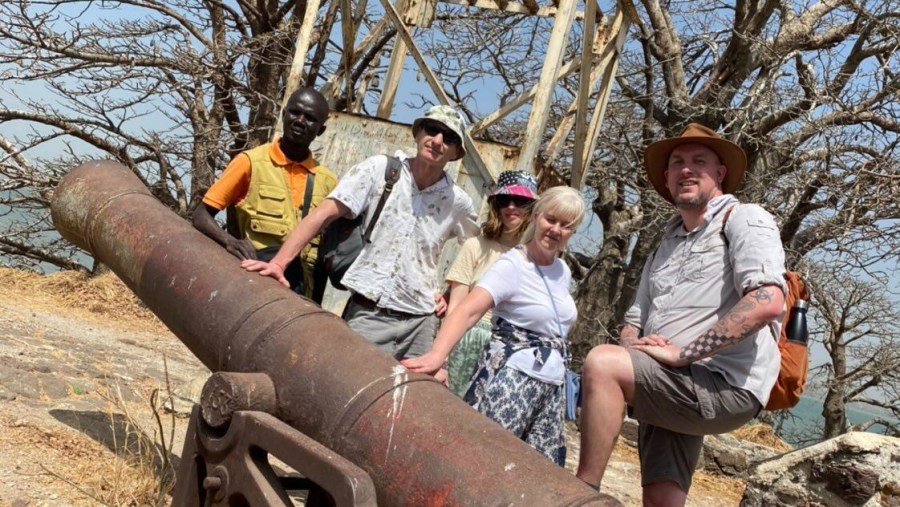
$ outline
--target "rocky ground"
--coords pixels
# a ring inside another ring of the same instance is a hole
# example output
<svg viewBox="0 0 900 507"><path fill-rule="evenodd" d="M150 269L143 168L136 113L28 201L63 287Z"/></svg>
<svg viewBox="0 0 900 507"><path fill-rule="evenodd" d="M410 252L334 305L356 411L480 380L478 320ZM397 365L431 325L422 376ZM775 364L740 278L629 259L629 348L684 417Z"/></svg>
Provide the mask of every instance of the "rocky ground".
<svg viewBox="0 0 900 507"><path fill-rule="evenodd" d="M0 507L125 505L138 506L168 503L164 493L159 493L160 469L168 460L177 470L190 406L209 373L172 334L127 299L117 281L90 286L88 281L24 275L3 268L0 272ZM629 505L640 505L640 490L636 450L620 442L604 483L605 491ZM738 505L744 489L744 481L699 471L687 503L697 507ZM569 469L578 463L578 431L571 426ZM168 405L171 392L176 413L161 408Z"/></svg>
<svg viewBox="0 0 900 507"><path fill-rule="evenodd" d="M131 315L98 315L86 309L57 305L48 295L17 291L3 285L0 301L0 476L0 505L21 506L80 505L154 505L158 480L153 463L162 460L161 435L166 439L165 447L180 455L187 418L162 412L163 432L159 430L150 405L151 398L161 405L166 396L166 377L174 388L189 391L192 385L201 385L208 373L182 344L157 323ZM155 390L164 396L152 396Z"/></svg>

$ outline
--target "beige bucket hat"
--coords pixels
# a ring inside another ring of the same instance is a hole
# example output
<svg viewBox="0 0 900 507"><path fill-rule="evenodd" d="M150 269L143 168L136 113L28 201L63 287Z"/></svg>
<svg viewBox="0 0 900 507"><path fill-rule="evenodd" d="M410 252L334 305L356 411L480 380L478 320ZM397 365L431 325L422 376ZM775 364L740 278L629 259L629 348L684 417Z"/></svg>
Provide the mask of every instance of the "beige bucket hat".
<svg viewBox="0 0 900 507"><path fill-rule="evenodd" d="M459 147L459 152L458 156L455 160L461 159L465 154L465 140L464 132L466 128L466 123L464 117L454 108L448 105L438 105L430 108L423 116L416 119L412 125L412 130L414 137L417 133L422 123L427 120L439 122L458 135L462 142Z"/></svg>

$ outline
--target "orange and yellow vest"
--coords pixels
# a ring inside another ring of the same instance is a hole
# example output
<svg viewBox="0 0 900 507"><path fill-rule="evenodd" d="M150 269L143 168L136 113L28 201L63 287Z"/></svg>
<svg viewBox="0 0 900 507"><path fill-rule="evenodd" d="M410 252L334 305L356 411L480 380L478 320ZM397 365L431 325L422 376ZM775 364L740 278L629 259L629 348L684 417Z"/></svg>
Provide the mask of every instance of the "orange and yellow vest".
<svg viewBox="0 0 900 507"><path fill-rule="evenodd" d="M295 207L291 198L289 184L283 168L273 163L269 154L270 144L265 144L244 152L251 162L250 181L246 197L235 206L239 229L243 237L248 240L257 250L268 247L280 245L299 221L301 210ZM327 196L336 185L337 177L322 165L316 167L309 210L315 209ZM300 254L304 267L304 276L315 264L319 239L317 235Z"/></svg>

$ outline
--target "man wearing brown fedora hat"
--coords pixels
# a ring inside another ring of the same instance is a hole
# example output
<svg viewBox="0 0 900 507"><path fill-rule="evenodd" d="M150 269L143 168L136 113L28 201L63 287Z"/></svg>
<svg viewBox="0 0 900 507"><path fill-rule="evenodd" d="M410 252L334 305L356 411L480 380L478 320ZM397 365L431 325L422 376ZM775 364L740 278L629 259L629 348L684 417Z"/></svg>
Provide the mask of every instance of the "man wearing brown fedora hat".
<svg viewBox="0 0 900 507"><path fill-rule="evenodd" d="M737 189L747 165L743 149L702 125L690 123L680 136L655 142L646 148L644 166L652 187L678 210L668 223L661 244L645 264L635 301L626 314L618 345L607 344L595 347L586 358L583 371L582 448L577 476L598 489L622 423L624 408L639 422L639 443L644 505L684 506L702 446L703 435L729 432L752 419L766 402L780 368L776 326L784 304L784 253L775 219L758 205L740 203L731 193Z"/></svg>
<svg viewBox="0 0 900 507"><path fill-rule="evenodd" d="M452 238L462 240L478 234L477 215L471 200L463 190L455 185L445 171L446 164L464 157L463 139L465 124L462 115L449 105L433 106L411 126L417 152L412 158L401 150L394 157L400 167L398 178L384 204L371 236L340 281L352 294L343 315L352 329L396 359L420 356L430 349L436 332L435 300L438 284L436 269L443 245ZM284 267L320 231L337 218L365 216L365 225L371 221L386 186L386 170L391 162L387 156L379 155L367 159L349 169L332 193L290 233L276 256L269 263L253 260L244 260L241 267L285 282Z"/></svg>

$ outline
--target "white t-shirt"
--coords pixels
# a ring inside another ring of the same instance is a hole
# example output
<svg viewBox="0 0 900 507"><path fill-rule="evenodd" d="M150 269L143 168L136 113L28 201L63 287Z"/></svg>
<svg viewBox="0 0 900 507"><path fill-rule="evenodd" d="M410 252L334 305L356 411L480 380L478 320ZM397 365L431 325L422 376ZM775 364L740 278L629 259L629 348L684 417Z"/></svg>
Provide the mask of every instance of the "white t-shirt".
<svg viewBox="0 0 900 507"><path fill-rule="evenodd" d="M546 287L535 264L525 258L524 251L513 249L500 257L476 284L490 293L494 303L493 315L495 319L501 317L514 325L544 336L560 336L556 313L550 301L551 294L558 313L563 335L567 335L578 315L574 300L569 292L571 274L567 265L557 258L550 266L539 266L547 282ZM506 365L540 380L557 385L562 384L565 368L562 356L555 349L543 366L535 365L534 349L525 349L511 355ZM547 285L551 291L548 295Z"/></svg>

